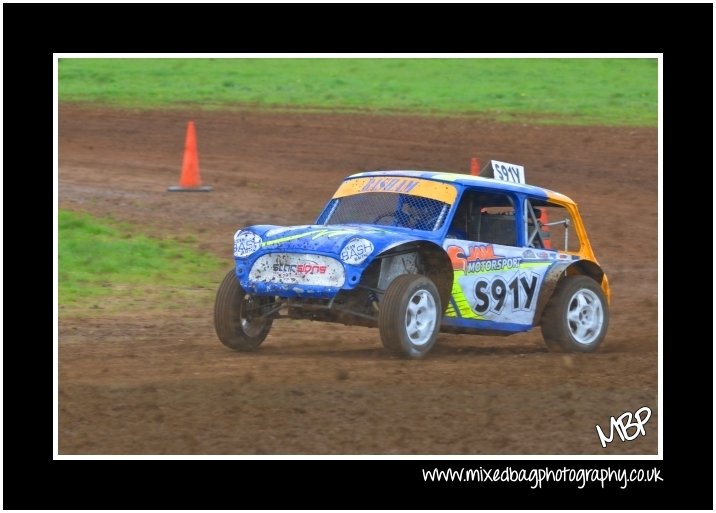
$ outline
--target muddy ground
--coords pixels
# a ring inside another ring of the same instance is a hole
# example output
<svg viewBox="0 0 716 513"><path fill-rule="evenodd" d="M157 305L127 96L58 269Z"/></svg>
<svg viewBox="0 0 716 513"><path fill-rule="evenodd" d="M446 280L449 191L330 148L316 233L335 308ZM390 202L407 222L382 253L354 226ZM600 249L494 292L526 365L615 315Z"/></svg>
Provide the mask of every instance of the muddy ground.
<svg viewBox="0 0 716 513"><path fill-rule="evenodd" d="M293 113L167 111L133 112L62 105L59 111L59 206L132 221L151 234L193 234L202 248L226 258L227 270L231 267L232 235L237 228L253 223L292 224L312 222L343 177L354 172L375 169L422 169L468 172L471 156L522 163L530 182L567 194L579 203L595 251L610 280L613 292L610 333L596 354L564 355L547 352L538 330L505 338L442 334L435 349L425 359L410 362L384 353L376 330L306 322L277 322L258 353L237 354L222 346L214 334L211 301L123 311L102 307L77 315L59 315L59 454L288 454L472 454L481 455L656 454L657 448L657 136L656 129L503 125L473 118L395 117ZM177 194L165 190L178 181L187 120L196 120L202 180L215 188L208 194ZM652 409L645 436L624 443L617 438L604 450L594 427L608 428L610 418L644 406Z"/></svg>

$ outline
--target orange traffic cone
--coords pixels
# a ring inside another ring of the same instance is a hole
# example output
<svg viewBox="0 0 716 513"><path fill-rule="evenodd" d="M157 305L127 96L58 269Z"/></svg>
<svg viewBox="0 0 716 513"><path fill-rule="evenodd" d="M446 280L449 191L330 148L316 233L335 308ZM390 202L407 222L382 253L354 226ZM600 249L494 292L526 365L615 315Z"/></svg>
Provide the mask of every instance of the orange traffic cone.
<svg viewBox="0 0 716 513"><path fill-rule="evenodd" d="M170 186L167 191L174 192L207 192L213 189L209 186L202 186L200 179L195 125L193 121L189 121L188 123L180 182L179 186Z"/></svg>
<svg viewBox="0 0 716 513"><path fill-rule="evenodd" d="M471 167L470 172L471 170L471 175L476 176L479 174L479 162L477 158L473 157L471 160Z"/></svg>

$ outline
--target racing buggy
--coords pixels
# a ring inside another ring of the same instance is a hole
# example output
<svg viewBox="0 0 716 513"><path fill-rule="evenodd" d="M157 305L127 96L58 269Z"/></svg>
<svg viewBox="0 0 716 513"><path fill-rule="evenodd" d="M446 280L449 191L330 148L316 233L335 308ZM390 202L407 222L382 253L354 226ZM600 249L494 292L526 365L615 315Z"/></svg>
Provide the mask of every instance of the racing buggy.
<svg viewBox="0 0 716 513"><path fill-rule="evenodd" d="M378 328L384 348L396 354L416 358L428 354L441 332L498 335L510 335L540 326L544 341L550 350L592 352L602 343L608 327L610 292L607 277L596 259L576 204L564 195L524 183L524 167L492 160L478 176L426 171L380 171L355 174L344 179L313 225L294 226L255 225L238 230L234 235L233 254L235 265L220 284L215 301L215 329L221 343L237 351L257 350L277 319L304 319Z"/></svg>

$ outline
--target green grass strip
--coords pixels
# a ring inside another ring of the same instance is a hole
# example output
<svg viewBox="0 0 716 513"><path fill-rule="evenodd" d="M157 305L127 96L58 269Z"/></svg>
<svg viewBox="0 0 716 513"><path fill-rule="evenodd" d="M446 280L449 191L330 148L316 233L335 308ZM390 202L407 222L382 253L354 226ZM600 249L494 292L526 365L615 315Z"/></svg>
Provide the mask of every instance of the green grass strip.
<svg viewBox="0 0 716 513"><path fill-rule="evenodd" d="M199 107L205 109L228 109L246 107L343 111L364 111L387 114L401 112L434 115L483 115L499 121L545 123L655 126L657 122L657 59L609 58L587 59L558 58L394 59L318 58L274 59L223 58L109 59L62 58L59 64L59 93L61 101L84 102L134 109Z"/></svg>
<svg viewBox="0 0 716 513"><path fill-rule="evenodd" d="M58 218L59 281L59 309L99 309L114 311L135 307L144 309L161 308L178 308L189 302L211 302L215 289L231 263L195 249L191 237L158 239L138 233L137 229L127 224L93 217L87 214L61 210Z"/></svg>

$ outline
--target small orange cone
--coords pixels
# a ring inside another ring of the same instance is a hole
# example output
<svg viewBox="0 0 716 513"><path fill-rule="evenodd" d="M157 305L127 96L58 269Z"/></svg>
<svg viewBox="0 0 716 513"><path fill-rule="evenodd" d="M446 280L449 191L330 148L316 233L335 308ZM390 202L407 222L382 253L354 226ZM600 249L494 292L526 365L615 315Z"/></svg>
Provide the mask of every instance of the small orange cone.
<svg viewBox="0 0 716 513"><path fill-rule="evenodd" d="M471 160L471 170L470 168L471 175L476 176L479 174L479 162L477 158L473 157Z"/></svg>
<svg viewBox="0 0 716 513"><path fill-rule="evenodd" d="M179 186L170 186L167 191L174 192L207 192L213 189L209 186L202 186L200 179L195 125L193 121L189 121L188 123L180 182Z"/></svg>

